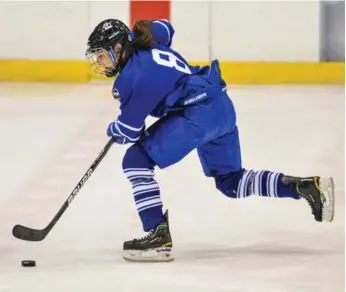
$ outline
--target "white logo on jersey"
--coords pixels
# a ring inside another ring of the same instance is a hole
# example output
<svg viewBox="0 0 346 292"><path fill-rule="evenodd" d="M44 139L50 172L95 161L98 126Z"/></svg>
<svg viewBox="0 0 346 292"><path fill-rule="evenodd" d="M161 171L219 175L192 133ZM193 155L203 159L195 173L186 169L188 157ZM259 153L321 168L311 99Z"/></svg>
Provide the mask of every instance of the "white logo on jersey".
<svg viewBox="0 0 346 292"><path fill-rule="evenodd" d="M112 93L113 97L117 100L121 99L120 98L120 94L119 91L115 88L113 88Z"/></svg>
<svg viewBox="0 0 346 292"><path fill-rule="evenodd" d="M202 93L204 94L201 94L195 97L189 99L185 101L184 100L184 105L187 105L197 101L206 97L207 97L207 93Z"/></svg>

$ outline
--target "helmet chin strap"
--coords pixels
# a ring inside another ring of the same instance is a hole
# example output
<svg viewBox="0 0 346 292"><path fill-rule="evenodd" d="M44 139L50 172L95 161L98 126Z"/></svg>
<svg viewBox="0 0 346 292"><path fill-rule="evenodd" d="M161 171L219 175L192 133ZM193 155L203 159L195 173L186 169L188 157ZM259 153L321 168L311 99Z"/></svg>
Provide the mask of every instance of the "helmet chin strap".
<svg viewBox="0 0 346 292"><path fill-rule="evenodd" d="M114 64L118 63L117 62L117 61L114 50L111 48L111 49L107 51L109 56L110 56L111 60L113 63Z"/></svg>
<svg viewBox="0 0 346 292"><path fill-rule="evenodd" d="M115 63L115 68L104 73L108 77L113 77L120 73L131 53L132 53L130 41L127 38L117 43L121 44L121 49L119 53L119 58L117 61L116 55L113 48L107 51L113 63L114 65ZM125 60L123 59L123 55L125 51L127 55Z"/></svg>
<svg viewBox="0 0 346 292"><path fill-rule="evenodd" d="M117 65L118 61L117 61L115 53L113 48L110 48L107 52L109 56L110 57L113 64L114 64L115 68L111 70L106 70L105 73L106 77L112 77L116 76L116 75L118 72L117 67L116 69Z"/></svg>

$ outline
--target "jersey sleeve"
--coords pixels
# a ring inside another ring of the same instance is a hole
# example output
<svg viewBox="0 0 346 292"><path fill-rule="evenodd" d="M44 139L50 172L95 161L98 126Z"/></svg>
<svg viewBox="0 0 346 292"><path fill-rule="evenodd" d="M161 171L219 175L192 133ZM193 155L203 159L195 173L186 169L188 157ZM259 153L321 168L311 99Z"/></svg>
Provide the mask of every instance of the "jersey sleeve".
<svg viewBox="0 0 346 292"><path fill-rule="evenodd" d="M121 113L118 117L117 121L119 128L121 134L132 142L134 142L138 140L145 126L145 120L158 105L166 95L168 90L172 90L173 85L168 84L164 75L157 74L155 77L149 71L146 77L137 81L133 91L132 92L125 105L121 107Z"/></svg>
<svg viewBox="0 0 346 292"><path fill-rule="evenodd" d="M170 48L172 43L172 41L175 31L173 27L169 21L164 19L159 19L161 20L157 20L151 21L151 28L154 40L159 44L163 45Z"/></svg>

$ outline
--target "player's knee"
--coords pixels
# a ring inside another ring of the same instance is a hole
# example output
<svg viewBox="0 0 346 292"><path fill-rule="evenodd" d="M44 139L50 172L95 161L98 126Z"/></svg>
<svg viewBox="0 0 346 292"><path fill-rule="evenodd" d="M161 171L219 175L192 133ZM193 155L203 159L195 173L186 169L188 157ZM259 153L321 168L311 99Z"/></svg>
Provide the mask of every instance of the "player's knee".
<svg viewBox="0 0 346 292"><path fill-rule="evenodd" d="M222 193L228 197L233 198L237 198L237 191L239 183L242 177L245 170L246 169L241 169L241 170L234 172L232 172L226 175L219 176L215 176L215 178L216 188L222 192Z"/></svg>
<svg viewBox="0 0 346 292"><path fill-rule="evenodd" d="M150 169L150 173L152 173L155 166L155 165L154 161L150 158L148 154L141 144L137 143L135 143L135 144L128 148L123 159L122 166L124 172L131 181L131 177L128 174L130 173L137 176L141 173L148 172Z"/></svg>

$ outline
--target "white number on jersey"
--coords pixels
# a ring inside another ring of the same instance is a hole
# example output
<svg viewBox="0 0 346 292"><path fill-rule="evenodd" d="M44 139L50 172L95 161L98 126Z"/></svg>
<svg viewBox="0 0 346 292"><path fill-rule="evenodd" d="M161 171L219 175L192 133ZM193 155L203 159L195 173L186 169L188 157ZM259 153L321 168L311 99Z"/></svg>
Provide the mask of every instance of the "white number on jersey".
<svg viewBox="0 0 346 292"><path fill-rule="evenodd" d="M191 74L191 70L190 70L188 65L182 61L180 59L170 52L158 50L159 49L152 49L153 60L158 64L167 67L174 68L179 71L187 74ZM164 59L163 56L167 56Z"/></svg>

